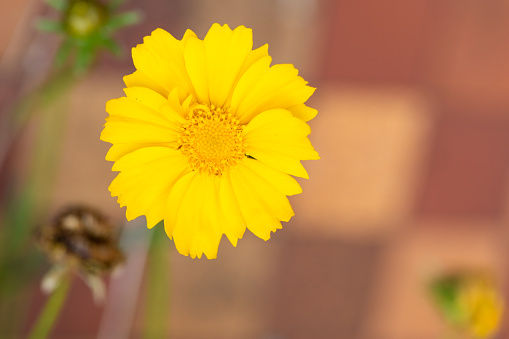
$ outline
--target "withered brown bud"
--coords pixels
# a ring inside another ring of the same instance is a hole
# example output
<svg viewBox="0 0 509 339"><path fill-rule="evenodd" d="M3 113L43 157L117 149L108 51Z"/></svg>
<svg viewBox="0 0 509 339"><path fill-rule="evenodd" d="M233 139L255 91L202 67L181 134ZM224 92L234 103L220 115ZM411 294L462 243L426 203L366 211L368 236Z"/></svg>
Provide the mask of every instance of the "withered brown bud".
<svg viewBox="0 0 509 339"><path fill-rule="evenodd" d="M40 227L36 234L37 241L41 249L54 264L81 271L86 274L97 275L111 271L124 261L124 256L118 245L119 229L112 224L97 210L76 204L67 208L57 215L53 221Z"/></svg>

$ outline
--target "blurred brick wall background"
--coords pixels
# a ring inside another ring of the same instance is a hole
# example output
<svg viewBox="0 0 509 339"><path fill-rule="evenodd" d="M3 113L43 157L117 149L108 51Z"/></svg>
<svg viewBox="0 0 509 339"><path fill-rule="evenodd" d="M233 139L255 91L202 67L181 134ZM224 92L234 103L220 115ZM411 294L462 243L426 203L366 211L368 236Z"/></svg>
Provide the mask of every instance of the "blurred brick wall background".
<svg viewBox="0 0 509 339"><path fill-rule="evenodd" d="M235 249L223 241L217 261L202 261L181 257L172 249L172 330L174 338L319 338L380 339L437 338L446 330L443 322L426 297L425 284L432 274L459 267L492 269L506 287L509 208L509 0L356 0L261 0L191 0L135 0L124 7L143 9L146 21L136 27L128 28L120 37L127 50L159 26L180 38L188 27L202 37L213 22L227 23L232 27L242 24L254 29L255 47L267 42L275 63L293 63L318 91L308 102L320 112L312 124L311 140L323 159L306 163L311 179L301 181L304 194L290 198L297 215L267 243L247 234ZM105 117L104 104L108 99L122 95L122 76L134 70L129 56L119 63L106 55L95 72L74 90L65 145L52 206L56 209L67 202L79 200L102 206L117 220L123 220L123 212L105 189L114 175L103 158L108 146L97 140ZM2 93L27 86L31 79L23 65L24 54L45 42L41 55L49 58L57 42L34 33L30 27L32 18L48 11L38 0L0 3L0 81ZM77 281L54 338L94 338L100 323L101 309L94 306L84 285ZM31 319L36 315L44 299L35 287ZM139 338L141 320L134 323L131 338ZM497 338L507 338L509 331L506 324ZM144 306L140 304L137 320L142 317ZM20 147L30 147L28 138Z"/></svg>

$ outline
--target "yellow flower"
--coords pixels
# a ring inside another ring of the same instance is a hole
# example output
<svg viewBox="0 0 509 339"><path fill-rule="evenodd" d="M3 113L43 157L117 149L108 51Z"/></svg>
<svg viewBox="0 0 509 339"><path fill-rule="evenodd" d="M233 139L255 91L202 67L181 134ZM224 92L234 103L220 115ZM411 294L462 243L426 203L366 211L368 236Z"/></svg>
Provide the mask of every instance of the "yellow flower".
<svg viewBox="0 0 509 339"><path fill-rule="evenodd" d="M179 41L163 29L157 29L132 51L136 72L124 77L126 97L110 100L105 107L109 115L101 136L102 140L113 144L106 156L107 161L116 161L112 170L120 172L108 188L122 206L127 206L126 216L128 221L145 214L150 229L163 219L166 234L174 240L177 250L182 254L200 257L203 253L210 259L216 257L219 244L223 233L235 247L247 228L258 237L268 240L271 233L281 228L281 221L289 221L294 213L286 196L302 193L301 187L291 175L309 178L299 160L320 159L306 136L311 132L307 122L318 112L304 104L314 91L291 64L271 65L267 44L253 51L252 31L242 26L232 30L226 25L214 24L202 41L189 29Z"/></svg>
<svg viewBox="0 0 509 339"><path fill-rule="evenodd" d="M482 276L466 280L460 294L460 305L465 309L469 316L469 320L466 327L468 332L475 338L487 338L492 336L499 328L503 311L503 298L494 286L493 282Z"/></svg>
<svg viewBox="0 0 509 339"><path fill-rule="evenodd" d="M504 307L503 297L496 285L493 277L489 274L478 272L460 272L448 274L437 279L432 283L431 289L438 306L449 323L458 329L467 333L472 337L482 339L492 337L499 329Z"/></svg>

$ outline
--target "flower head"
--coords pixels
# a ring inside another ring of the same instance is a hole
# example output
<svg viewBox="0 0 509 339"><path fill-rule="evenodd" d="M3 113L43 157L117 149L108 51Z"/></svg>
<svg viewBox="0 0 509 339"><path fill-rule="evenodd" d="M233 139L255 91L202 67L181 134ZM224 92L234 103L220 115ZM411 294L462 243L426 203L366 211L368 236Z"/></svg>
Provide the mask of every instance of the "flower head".
<svg viewBox="0 0 509 339"><path fill-rule="evenodd" d="M52 292L58 285L63 276L70 272L77 272L91 288L96 302L101 302L104 298L104 286L100 276L112 271L120 266L124 260L124 256L118 245L119 230L106 219L99 211L80 205L68 207L56 216L53 222L45 224L38 228L36 238L39 246L54 266L43 279L42 288L45 292Z"/></svg>
<svg viewBox="0 0 509 339"><path fill-rule="evenodd" d="M302 193L300 186L291 175L307 178L307 173L299 160L320 159L307 137L311 130L306 122L316 116L316 110L304 105L314 91L298 74L297 70L289 64L271 66L267 44L253 51L252 31L242 26L232 30L226 25L214 24L202 41L189 29L179 41L163 29L157 29L132 51L136 72L124 77L126 97L110 100L105 107L109 115L100 139L113 144L105 159L115 162L112 170L120 172L108 188L122 206L127 206L126 216L128 221L144 214L150 229L163 219L167 235L173 239L180 254L202 257L203 252L209 258L216 258L219 243L223 233L235 247L238 241L247 229L266 241L272 232L281 227L281 221L288 221L294 214L286 196Z"/></svg>
<svg viewBox="0 0 509 339"><path fill-rule="evenodd" d="M499 328L504 306L503 300L492 276L486 273L472 272L459 272L443 276L433 281L431 288L434 298L441 311L445 317L453 326L475 338L483 339L491 337Z"/></svg>
<svg viewBox="0 0 509 339"><path fill-rule="evenodd" d="M120 28L134 24L139 21L140 17L139 12L130 12L119 14L114 13L123 0L112 1L105 3L98 0L45 0L48 4L60 12L61 16L60 21L42 20L39 21L39 29L46 31L55 32L63 35L64 39L59 49L55 58L57 66L63 65L68 59L72 58L74 69L77 73L86 71L96 56L99 50L104 48L108 49L115 54L120 54L121 50L111 35Z"/></svg>
<svg viewBox="0 0 509 339"><path fill-rule="evenodd" d="M71 36L84 39L85 38L91 36L100 30L101 26L107 21L108 12L106 7L100 2L88 0L71 0L62 18L64 28Z"/></svg>

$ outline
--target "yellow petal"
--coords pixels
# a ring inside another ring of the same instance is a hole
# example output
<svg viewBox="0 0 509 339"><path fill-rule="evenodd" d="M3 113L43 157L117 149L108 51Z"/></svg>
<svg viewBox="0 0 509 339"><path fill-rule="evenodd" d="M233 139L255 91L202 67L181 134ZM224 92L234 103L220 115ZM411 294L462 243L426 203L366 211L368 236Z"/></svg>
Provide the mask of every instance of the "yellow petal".
<svg viewBox="0 0 509 339"><path fill-rule="evenodd" d="M148 227L153 227L158 221L162 220L164 216L162 207L166 205L166 201L173 186L178 179L188 170L187 163L187 159L178 151L164 147L148 147L131 152L114 163L113 171L121 171L112 182L109 187L112 196L118 196L118 201L121 206L127 206L127 211L126 216L129 221L141 215L147 215ZM153 208L154 205L159 205L158 208Z"/></svg>
<svg viewBox="0 0 509 339"><path fill-rule="evenodd" d="M262 134L269 136L279 136L281 135L286 137L295 136L307 136L311 131L309 125L299 119L293 117L293 116L288 110L282 109L271 109L273 110L264 111L253 119L250 122L244 129L244 134L247 135L251 133Z"/></svg>
<svg viewBox="0 0 509 339"><path fill-rule="evenodd" d="M307 179L309 179L309 176L307 172L300 162L300 161L295 159L291 157L282 156L281 154L265 150L261 150L253 148L249 152L250 155L253 154L252 156L256 159L266 164L275 169L291 175Z"/></svg>
<svg viewBox="0 0 509 339"><path fill-rule="evenodd" d="M165 126L137 121L111 120L111 119L106 123L101 135L101 140L112 143L169 143L173 145L175 144L178 138L179 134L178 132Z"/></svg>
<svg viewBox="0 0 509 339"><path fill-rule="evenodd" d="M266 44L256 49L251 51L248 55L242 68L239 73L239 75L243 75L253 64L262 58L268 56L268 44Z"/></svg>
<svg viewBox="0 0 509 339"><path fill-rule="evenodd" d="M184 50L185 66L194 90L198 102L205 104L209 104L210 102L209 98L207 74L206 71L206 66L205 49L203 41L196 38L190 38L187 43Z"/></svg>
<svg viewBox="0 0 509 339"><path fill-rule="evenodd" d="M181 157L181 152L170 148L164 147L147 147L138 150L127 155L121 158L115 162L112 168L112 171L123 171L130 170L157 160L165 158L170 158Z"/></svg>
<svg viewBox="0 0 509 339"><path fill-rule="evenodd" d="M299 160L319 159L319 155L313 148L307 136L310 132L309 126L301 120L293 116L289 111L281 109L273 109L262 113L257 116L248 124L244 130L244 139L247 145L246 152L249 155L273 168L292 175L301 177L308 178L307 173Z"/></svg>
<svg viewBox="0 0 509 339"><path fill-rule="evenodd" d="M219 179L216 175L199 174L201 180L197 180L197 192L202 196L203 206L199 213L201 220L202 229L197 229L197 233L195 237L195 244L191 248L190 256L200 255L204 252L208 259L212 259L217 257L217 253L220 241L223 233L221 228L222 222L220 214L218 185L216 184ZM189 207L189 213L196 213L193 207L193 203L191 200L191 204ZM174 236L178 237L178 229Z"/></svg>
<svg viewBox="0 0 509 339"><path fill-rule="evenodd" d="M219 205L217 187L214 181L218 179L213 176L206 175L195 172L190 172L179 180L172 190L167 203L167 210L164 221L165 225L165 229L169 237L173 238L177 250L182 254L200 258L203 253L210 259L216 258L218 248L222 235L220 228L219 217Z"/></svg>
<svg viewBox="0 0 509 339"><path fill-rule="evenodd" d="M142 72L137 69L134 73L127 75L123 78L124 82L127 87L132 87L136 86L141 87L145 87L153 90L165 97L168 95L168 91L161 85L146 75Z"/></svg>
<svg viewBox="0 0 509 339"><path fill-rule="evenodd" d="M128 99L135 102L139 103L147 107L152 110L157 112L161 106L168 102L167 101L166 97L149 88L136 86L135 87L125 88L124 91Z"/></svg>
<svg viewBox="0 0 509 339"><path fill-rule="evenodd" d="M164 89L166 93L160 93L165 96L176 86L182 87L187 95L192 93L192 86L186 71L182 49L183 41L176 40L170 33L158 28L152 32L150 36L144 38L144 42L136 47L132 49L133 62L137 70L141 71L147 78L156 83ZM187 40L191 34L188 34Z"/></svg>
<svg viewBox="0 0 509 339"><path fill-rule="evenodd" d="M215 23L208 32L203 41L196 39L189 39L184 52L186 67L194 88L198 101L203 104L211 104L217 107L223 107L230 99L232 91L241 74L242 70L247 67L265 53L266 49L262 48L252 52L252 30L241 25L232 31L227 25L221 26Z"/></svg>
<svg viewBox="0 0 509 339"><path fill-rule="evenodd" d="M229 172L227 171L220 177L219 199L224 222L222 226L223 233L225 234L233 246L237 246L237 240L242 238L246 228L246 224L243 218L234 192L232 186Z"/></svg>
<svg viewBox="0 0 509 339"><path fill-rule="evenodd" d="M196 34L191 30L189 29L187 29L181 41L180 46L181 51L182 55L184 55L184 51L187 44L189 40L193 38L197 38Z"/></svg>
<svg viewBox="0 0 509 339"><path fill-rule="evenodd" d="M265 179L268 183L276 188L281 193L288 196L294 195L302 193L302 189L298 182L292 177L280 171L274 169L266 165L260 161L252 159L245 159L244 165Z"/></svg>
<svg viewBox="0 0 509 339"><path fill-rule="evenodd" d="M174 143L123 143L121 144L115 144L111 146L106 156L106 161L115 161L119 159L125 155L130 153L136 150L147 147L159 146L166 147L172 147Z"/></svg>
<svg viewBox="0 0 509 339"><path fill-rule="evenodd" d="M175 184L170 193L166 206L166 212L164 218L164 223L165 231L169 238L173 240L173 233L177 219L179 210L183 200L182 197L185 195L189 188L189 186L197 173L198 172L192 171L185 175Z"/></svg>
<svg viewBox="0 0 509 339"><path fill-rule="evenodd" d="M250 68L256 67L256 71L247 70L242 76L237 85L233 93L231 104L231 108L243 124L248 123L253 117L262 112L274 108L289 108L304 103L313 93L315 89L311 87L307 86L307 82L298 75L298 72L292 65L286 64L275 65L269 68L265 61L263 65L256 63Z"/></svg>
<svg viewBox="0 0 509 339"><path fill-rule="evenodd" d="M251 51L250 52L245 60L244 64L239 72L238 76L232 86L232 90L229 95L224 105L226 107L231 107L231 103L233 92L237 88L239 81L245 72L249 70L253 65L261 59L264 58L269 61L268 62L267 66L270 65L271 59L268 55L268 45L266 44L256 49ZM252 72L256 70L251 70Z"/></svg>
<svg viewBox="0 0 509 339"><path fill-rule="evenodd" d="M109 114L105 128L101 135L101 139L105 141L115 143L110 149L106 156L106 160L115 161L125 155L138 149L153 146L177 147L177 140L181 125L184 120L173 108L169 106L169 101L158 93L148 88L140 87L132 87L124 89L127 97L115 99L108 101L106 108ZM182 109L178 102L179 109ZM138 125L141 127L138 132ZM142 135L144 130L146 135Z"/></svg>
<svg viewBox="0 0 509 339"><path fill-rule="evenodd" d="M230 170L230 178L233 190L237 199L240 210L249 230L257 236L265 240L270 239L270 233L282 228L280 221L288 221L294 214L289 202L285 195L281 193L273 186L258 174L243 164L239 164Z"/></svg>
<svg viewBox="0 0 509 339"><path fill-rule="evenodd" d="M167 106L174 112L180 116L181 118L185 118L189 107L191 103L194 103L194 99L192 95L189 95L181 104L179 97L179 92L180 88L177 87L172 90L168 96ZM184 119L179 119L180 123L182 123ZM163 110L168 107L163 106ZM164 110L163 113L167 113Z"/></svg>
<svg viewBox="0 0 509 339"><path fill-rule="evenodd" d="M170 120L165 119L165 116L158 111L152 109L143 104L139 101L125 97L109 100L106 105L106 111L110 114L106 119L107 122L112 121L139 121L143 123L149 123L163 126L168 128L177 130L180 127Z"/></svg>
<svg viewBox="0 0 509 339"><path fill-rule="evenodd" d="M294 116L306 122L314 118L317 114L317 110L313 108L309 107L304 104L300 104L287 108Z"/></svg>
<svg viewBox="0 0 509 339"><path fill-rule="evenodd" d="M252 30L242 26L237 27L233 31L226 25L221 26L215 23L210 29L204 39L204 44L206 60L206 66L210 103L218 107L223 107L234 86L234 84L238 78L248 56L252 51Z"/></svg>
<svg viewBox="0 0 509 339"><path fill-rule="evenodd" d="M231 110L238 117L241 113L239 110L239 106L244 98L256 85L259 79L263 77L270 69L270 65L272 58L267 55L260 58L251 65L245 72L241 77L238 82L233 92L230 107L231 105Z"/></svg>

